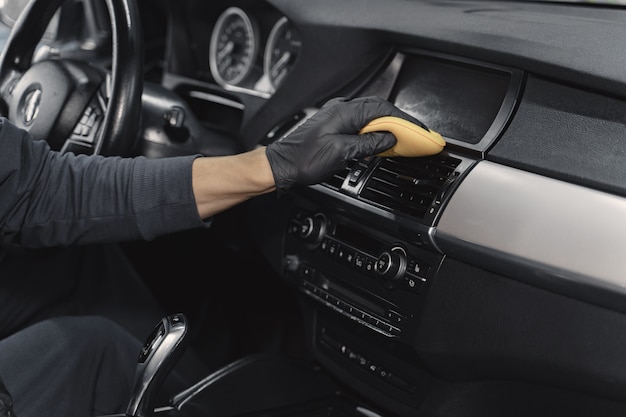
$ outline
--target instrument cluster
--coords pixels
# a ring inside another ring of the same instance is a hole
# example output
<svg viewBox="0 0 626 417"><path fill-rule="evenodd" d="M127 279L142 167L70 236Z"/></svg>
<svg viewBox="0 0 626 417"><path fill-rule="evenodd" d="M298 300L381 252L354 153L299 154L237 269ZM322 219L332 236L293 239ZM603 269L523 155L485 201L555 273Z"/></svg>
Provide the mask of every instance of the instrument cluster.
<svg viewBox="0 0 626 417"><path fill-rule="evenodd" d="M274 93L287 76L295 64L302 48L302 41L297 31L286 17L282 16L269 25L253 14L239 7L229 7L220 14L212 31L209 48L209 64L211 75L216 83L229 90L245 92L266 97Z"/></svg>

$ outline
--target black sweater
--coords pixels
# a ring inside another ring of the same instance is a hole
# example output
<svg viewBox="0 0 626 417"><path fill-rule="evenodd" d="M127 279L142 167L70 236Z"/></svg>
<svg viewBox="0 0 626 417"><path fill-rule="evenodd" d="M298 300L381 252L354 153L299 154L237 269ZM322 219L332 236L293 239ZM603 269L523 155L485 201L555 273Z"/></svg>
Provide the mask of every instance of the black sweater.
<svg viewBox="0 0 626 417"><path fill-rule="evenodd" d="M52 151L45 141L33 141L28 133L17 128L6 119L0 119L0 238L2 243L34 248L142 239L150 240L161 235L203 226L196 207L191 184L191 167L194 156L185 156L162 159L108 157L65 154Z"/></svg>

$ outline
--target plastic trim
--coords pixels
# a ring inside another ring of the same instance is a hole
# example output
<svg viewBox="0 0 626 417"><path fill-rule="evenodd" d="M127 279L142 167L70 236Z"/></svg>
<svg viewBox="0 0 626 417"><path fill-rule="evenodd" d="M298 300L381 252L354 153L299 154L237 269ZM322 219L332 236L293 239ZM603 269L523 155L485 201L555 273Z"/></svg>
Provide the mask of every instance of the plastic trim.
<svg viewBox="0 0 626 417"><path fill-rule="evenodd" d="M482 160L468 174L457 189L442 214L433 237L438 247L444 252L479 265L506 271L507 275L545 283L554 288L596 288L626 296L626 257L623 252L626 244L626 198L594 190Z"/></svg>

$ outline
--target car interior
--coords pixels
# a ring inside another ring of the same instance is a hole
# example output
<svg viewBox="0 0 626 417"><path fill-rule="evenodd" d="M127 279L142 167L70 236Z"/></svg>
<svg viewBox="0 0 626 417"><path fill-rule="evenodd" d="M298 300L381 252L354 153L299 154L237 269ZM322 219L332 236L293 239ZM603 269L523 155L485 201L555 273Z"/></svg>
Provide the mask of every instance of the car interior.
<svg viewBox="0 0 626 417"><path fill-rule="evenodd" d="M176 332L184 321L188 348L200 359L202 377L185 391L155 404L138 402L127 415L208 416L452 417L457 416L623 416L626 412L626 106L626 5L615 1L365 0L37 0L2 3L3 58L0 64L0 93L13 92L4 114L34 135L45 138L60 152L165 158L180 155L231 155L270 144L290 134L330 99L377 96L388 100L444 137L446 147L435 155L419 157L370 157L352 160L345 169L322 183L258 197L215 216L210 228L120 244L170 316L146 342L177 347ZM33 99L33 82L67 72L75 75L62 83L67 95L78 96L70 110L52 112L30 127L28 111L19 107Z"/></svg>

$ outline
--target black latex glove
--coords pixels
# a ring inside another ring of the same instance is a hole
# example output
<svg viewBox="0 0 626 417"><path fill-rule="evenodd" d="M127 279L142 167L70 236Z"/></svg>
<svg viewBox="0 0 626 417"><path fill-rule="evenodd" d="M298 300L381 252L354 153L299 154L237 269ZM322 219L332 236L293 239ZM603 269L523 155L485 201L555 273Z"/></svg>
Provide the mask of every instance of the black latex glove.
<svg viewBox="0 0 626 417"><path fill-rule="evenodd" d="M359 130L372 120L384 116L397 116L411 121L424 127L422 123L402 111L386 100L376 97L364 97L347 101L342 98L336 98L328 101L321 109L289 135L267 146L266 151L278 191L286 192L294 185L307 185L319 183L345 168L350 160L380 153L396 145L396 138L389 132L374 132L358 135Z"/></svg>

